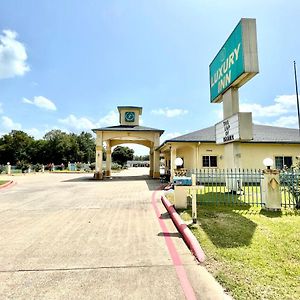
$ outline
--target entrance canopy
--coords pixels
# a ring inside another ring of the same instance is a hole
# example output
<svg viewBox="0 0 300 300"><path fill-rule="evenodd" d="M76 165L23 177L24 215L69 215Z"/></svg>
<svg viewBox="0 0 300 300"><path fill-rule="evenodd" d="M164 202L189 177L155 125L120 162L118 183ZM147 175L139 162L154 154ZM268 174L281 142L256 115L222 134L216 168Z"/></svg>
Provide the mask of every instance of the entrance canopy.
<svg viewBox="0 0 300 300"><path fill-rule="evenodd" d="M120 124L116 126L105 127L91 130L96 133L96 174L102 174L102 163L103 143L106 143L106 176L111 176L111 148L118 145L132 143L142 145L148 147L150 150L150 176L154 178L160 178L160 152L155 150L160 146L160 136L163 134L164 130L147 127L139 125L139 118L142 113L142 107L130 106L118 106ZM101 175L99 175L100 179Z"/></svg>

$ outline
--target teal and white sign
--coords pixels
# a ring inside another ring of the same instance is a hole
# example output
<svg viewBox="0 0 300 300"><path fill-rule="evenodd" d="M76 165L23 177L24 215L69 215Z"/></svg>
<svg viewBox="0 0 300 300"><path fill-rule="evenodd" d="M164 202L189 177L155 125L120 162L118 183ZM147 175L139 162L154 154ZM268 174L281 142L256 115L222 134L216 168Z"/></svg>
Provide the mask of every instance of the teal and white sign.
<svg viewBox="0 0 300 300"><path fill-rule="evenodd" d="M212 62L209 67L210 79L210 102L222 102L222 94L231 87L239 87L246 82L256 74L258 73L257 43L256 32L256 24L255 19L242 19L240 21L225 43Z"/></svg>

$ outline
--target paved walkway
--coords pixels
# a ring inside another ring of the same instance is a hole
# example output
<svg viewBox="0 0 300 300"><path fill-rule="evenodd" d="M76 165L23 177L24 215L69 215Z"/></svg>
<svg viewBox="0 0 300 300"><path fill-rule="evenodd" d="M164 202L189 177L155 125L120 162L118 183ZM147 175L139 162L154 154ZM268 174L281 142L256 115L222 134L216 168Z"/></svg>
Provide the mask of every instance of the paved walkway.
<svg viewBox="0 0 300 300"><path fill-rule="evenodd" d="M160 184L158 180L153 180L141 175L146 169L135 168L118 174L111 180L93 181L90 174L46 174L18 176L12 178L18 182L15 186L0 191L0 299L186 299L186 292L182 284L166 243L166 236L171 239L181 260L183 269L197 299L222 299L226 296L205 269L197 264L171 222L166 216L165 211L159 200L159 193L155 194L155 203L162 214L163 220L168 229L168 233L162 231L151 201L154 192ZM135 176L128 179L127 175Z"/></svg>

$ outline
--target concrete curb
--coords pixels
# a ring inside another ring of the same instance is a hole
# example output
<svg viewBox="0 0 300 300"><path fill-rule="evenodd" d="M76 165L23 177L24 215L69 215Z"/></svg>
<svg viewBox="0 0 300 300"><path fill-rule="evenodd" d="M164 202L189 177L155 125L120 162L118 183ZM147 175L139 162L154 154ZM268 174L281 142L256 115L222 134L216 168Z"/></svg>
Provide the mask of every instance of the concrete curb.
<svg viewBox="0 0 300 300"><path fill-rule="evenodd" d="M172 204L163 196L161 196L161 200L163 204L167 210L170 215L171 218L177 228L182 235L185 242L193 254L199 262L203 263L205 260L205 255L198 241L183 220L182 220Z"/></svg>
<svg viewBox="0 0 300 300"><path fill-rule="evenodd" d="M14 181L10 180L10 181L2 185L0 185L0 189L3 189L8 187L14 183Z"/></svg>

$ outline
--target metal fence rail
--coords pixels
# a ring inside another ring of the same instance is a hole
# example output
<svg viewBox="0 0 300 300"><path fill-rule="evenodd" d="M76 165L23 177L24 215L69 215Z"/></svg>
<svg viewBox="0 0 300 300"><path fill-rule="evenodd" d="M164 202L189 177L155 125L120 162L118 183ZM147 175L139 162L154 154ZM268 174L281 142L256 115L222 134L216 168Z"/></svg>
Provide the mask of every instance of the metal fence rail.
<svg viewBox="0 0 300 300"><path fill-rule="evenodd" d="M262 192L261 188L262 184L263 176L262 170L250 169L226 169L222 170L218 169L198 169L190 171L190 174L196 174L196 182L199 187L196 192L197 196L197 202L201 205L209 204L220 205L241 205L262 206ZM187 204L190 205L191 201Z"/></svg>
<svg viewBox="0 0 300 300"><path fill-rule="evenodd" d="M200 187L196 190L197 204L202 205L208 204L221 205L239 205L260 206L264 206L262 194L262 182L264 178L263 171L259 169L194 169L187 172L188 177L192 174L196 174L196 184ZM300 209L300 171L291 170L289 171L282 171L279 176L281 193L281 206L285 208L295 208ZM188 205L191 206L191 199L188 199Z"/></svg>
<svg viewBox="0 0 300 300"><path fill-rule="evenodd" d="M287 172L285 171L281 172L279 176L281 189L281 193L282 201L281 206L286 208L287 207L300 209L300 172L298 171L291 170Z"/></svg>

